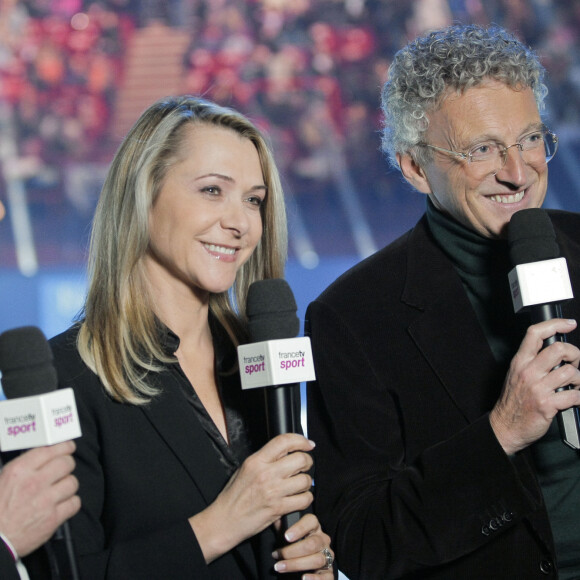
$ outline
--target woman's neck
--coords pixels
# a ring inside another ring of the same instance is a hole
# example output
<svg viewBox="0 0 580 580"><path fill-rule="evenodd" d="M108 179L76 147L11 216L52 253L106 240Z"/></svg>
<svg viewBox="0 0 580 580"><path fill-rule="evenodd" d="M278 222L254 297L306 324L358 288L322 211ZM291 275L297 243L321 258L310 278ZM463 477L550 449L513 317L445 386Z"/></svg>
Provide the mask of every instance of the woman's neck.
<svg viewBox="0 0 580 580"><path fill-rule="evenodd" d="M194 346L211 342L211 334L209 326L209 293L188 285L180 279L170 276L165 269L153 260L145 260L145 274L148 286L148 290L155 315L179 337L181 345L188 348L190 344Z"/></svg>

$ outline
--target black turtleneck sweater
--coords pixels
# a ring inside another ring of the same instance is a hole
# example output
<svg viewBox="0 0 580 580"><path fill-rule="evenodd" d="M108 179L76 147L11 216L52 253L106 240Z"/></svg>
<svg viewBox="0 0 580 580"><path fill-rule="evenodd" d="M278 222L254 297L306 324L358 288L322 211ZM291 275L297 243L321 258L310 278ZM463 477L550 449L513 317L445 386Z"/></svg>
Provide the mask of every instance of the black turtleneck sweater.
<svg viewBox="0 0 580 580"><path fill-rule="evenodd" d="M491 349L497 361L507 367L522 340L529 322L524 315L514 314L507 275L511 268L507 241L487 239L467 228L438 211L429 199L427 206L427 215L429 226L436 240L452 262L462 281L469 298L484 331Z"/></svg>
<svg viewBox="0 0 580 580"><path fill-rule="evenodd" d="M514 314L508 282L508 273L511 268L507 241L486 239L442 213L428 200L426 212L430 229L437 242L450 259L460 277L496 360L507 369L530 323L526 313ZM555 542L560 580L580 580L580 457L579 453L561 442L556 420L551 427L544 437L532 445L531 449L550 520Z"/></svg>

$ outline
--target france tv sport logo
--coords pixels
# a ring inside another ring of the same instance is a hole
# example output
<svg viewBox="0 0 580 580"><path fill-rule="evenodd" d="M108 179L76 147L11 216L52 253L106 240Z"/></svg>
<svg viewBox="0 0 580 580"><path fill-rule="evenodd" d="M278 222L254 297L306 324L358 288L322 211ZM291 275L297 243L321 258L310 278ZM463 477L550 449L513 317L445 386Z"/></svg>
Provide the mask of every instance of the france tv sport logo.
<svg viewBox="0 0 580 580"><path fill-rule="evenodd" d="M238 360L242 385L242 389L247 389L304 382L315 379L314 367L311 346L309 337L297 337L299 338L282 339L259 342L238 346Z"/></svg>
<svg viewBox="0 0 580 580"><path fill-rule="evenodd" d="M0 448L4 451L18 450L53 444L76 438L81 436L81 432L74 393L71 388L66 388L39 395L17 398L0 401Z"/></svg>

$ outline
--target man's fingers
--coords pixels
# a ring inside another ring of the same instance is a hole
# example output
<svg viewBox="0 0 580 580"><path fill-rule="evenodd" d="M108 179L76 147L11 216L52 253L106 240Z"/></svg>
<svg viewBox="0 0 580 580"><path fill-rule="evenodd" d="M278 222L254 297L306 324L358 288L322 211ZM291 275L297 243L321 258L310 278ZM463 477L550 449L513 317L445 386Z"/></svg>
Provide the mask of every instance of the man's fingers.
<svg viewBox="0 0 580 580"><path fill-rule="evenodd" d="M75 441L69 440L50 446L45 446L32 449L19 456L22 461L21 464L29 469L34 470L38 469L54 460L55 458L63 456L71 456L76 449Z"/></svg>

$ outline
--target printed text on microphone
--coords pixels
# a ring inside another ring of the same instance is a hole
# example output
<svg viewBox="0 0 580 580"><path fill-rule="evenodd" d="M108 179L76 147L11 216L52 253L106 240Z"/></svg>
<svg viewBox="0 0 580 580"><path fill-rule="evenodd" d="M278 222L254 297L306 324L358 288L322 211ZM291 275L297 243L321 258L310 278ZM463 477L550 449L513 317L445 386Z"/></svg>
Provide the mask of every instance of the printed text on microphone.
<svg viewBox="0 0 580 580"><path fill-rule="evenodd" d="M305 366L305 351L296 351L294 352L279 352L278 357L280 359L280 368L284 370L292 368L303 367ZM244 367L244 373L250 375L254 373L265 371L265 363L263 355L249 357L245 356L243 357Z"/></svg>

